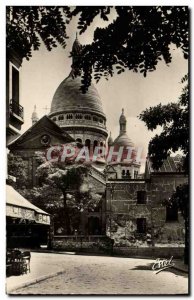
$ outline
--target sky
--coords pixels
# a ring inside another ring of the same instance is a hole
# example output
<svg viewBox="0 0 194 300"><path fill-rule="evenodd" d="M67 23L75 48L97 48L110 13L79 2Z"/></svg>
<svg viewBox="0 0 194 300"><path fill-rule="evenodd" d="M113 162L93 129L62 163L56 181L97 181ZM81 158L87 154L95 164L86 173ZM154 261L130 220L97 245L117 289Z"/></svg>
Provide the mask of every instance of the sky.
<svg viewBox="0 0 194 300"><path fill-rule="evenodd" d="M184 59L181 50L172 45L171 49L172 53L172 63L168 66L162 61L159 62L154 72L150 72L145 79L141 74L128 71L114 76L107 81L102 78L99 83L95 85L101 98L104 112L107 118L107 128L109 132L111 131L113 139L117 137L119 133L119 118L123 107L127 121L127 133L136 146L143 147L144 154L146 155L149 141L158 131L149 132L144 123L138 119L138 115L145 109L160 103L164 104L177 101L182 89L180 82L182 77L188 72L188 61ZM50 111L43 108L50 108L53 95L61 82L69 75L71 68L71 59L69 55L71 48L76 36L76 30L77 20L75 17L68 28L69 39L65 50L60 46L49 52L42 43L40 51L34 51L32 57L29 62L24 59L22 66L20 82L21 86L21 105L24 106L24 116L25 122L22 128L22 133L26 131L31 125L31 116L35 105L36 105L39 118L46 114ZM115 18L114 10L108 23L103 21L96 17L94 22L85 33L78 37L80 43L84 44L91 43L93 36L93 32L96 26L100 27L104 27Z"/></svg>

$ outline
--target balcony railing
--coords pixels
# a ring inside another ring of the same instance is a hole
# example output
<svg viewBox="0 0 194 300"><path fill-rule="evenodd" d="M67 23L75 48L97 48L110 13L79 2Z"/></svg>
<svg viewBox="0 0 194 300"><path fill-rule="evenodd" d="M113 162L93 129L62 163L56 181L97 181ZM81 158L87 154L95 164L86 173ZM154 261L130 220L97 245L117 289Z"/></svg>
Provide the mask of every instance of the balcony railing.
<svg viewBox="0 0 194 300"><path fill-rule="evenodd" d="M18 116L22 119L24 118L24 110L22 106L15 101L13 100L11 100L10 103L10 113L13 114L14 114Z"/></svg>

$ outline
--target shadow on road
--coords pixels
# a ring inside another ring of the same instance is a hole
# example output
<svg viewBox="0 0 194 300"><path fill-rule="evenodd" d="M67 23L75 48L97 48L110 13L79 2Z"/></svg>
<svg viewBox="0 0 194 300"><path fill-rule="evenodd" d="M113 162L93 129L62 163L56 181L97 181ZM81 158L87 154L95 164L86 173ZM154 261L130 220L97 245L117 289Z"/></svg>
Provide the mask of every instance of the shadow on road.
<svg viewBox="0 0 194 300"><path fill-rule="evenodd" d="M155 272L152 269L152 267L153 263L150 263L146 265L142 265L136 266L130 270L139 270L146 271L151 270L149 271ZM163 270L166 272L170 272L178 276L182 276L186 278L188 277L188 274L179 270L175 269L171 267L170 268ZM163 272L162 270L161 272Z"/></svg>

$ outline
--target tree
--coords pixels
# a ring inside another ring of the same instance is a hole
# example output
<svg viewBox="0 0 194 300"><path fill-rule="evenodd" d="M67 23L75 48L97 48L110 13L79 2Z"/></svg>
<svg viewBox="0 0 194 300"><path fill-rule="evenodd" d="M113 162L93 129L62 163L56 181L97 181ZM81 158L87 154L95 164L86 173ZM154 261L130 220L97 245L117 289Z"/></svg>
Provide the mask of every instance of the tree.
<svg viewBox="0 0 194 300"><path fill-rule="evenodd" d="M162 105L161 103L155 107L151 107L140 114L139 118L144 121L148 129L152 131L161 125L162 129L161 134L157 135L151 140L149 144L148 153L153 163L153 168L158 169L162 164L164 159L165 159L173 152L180 150L183 152L184 157L183 168L187 174L189 171L189 96L188 79L188 75L185 75L181 82L186 85L182 88L182 93L177 103L170 103L166 105Z"/></svg>
<svg viewBox="0 0 194 300"><path fill-rule="evenodd" d="M89 171L88 167L81 165L71 164L67 165L63 163L59 162L48 161L44 161L37 169L37 175L42 181L44 183L51 188L57 189L61 192L62 196L63 204L63 221L64 229L66 234L71 234L73 230L72 225L71 219L74 219L74 223L75 222L79 223L79 220L76 221L74 216L76 215L78 219L80 218L80 213L89 208L93 208L98 205L101 198L101 196L92 191L89 186L89 182L87 178Z"/></svg>
<svg viewBox="0 0 194 300"><path fill-rule="evenodd" d="M173 205L173 204L177 205L182 214L183 217L185 221L185 251L184 260L185 264L188 264L189 262L189 238L190 240L189 231L189 217L190 209L189 211L190 206L189 187L189 185L188 184L184 184L177 187L175 192L170 200L170 204Z"/></svg>
<svg viewBox="0 0 194 300"><path fill-rule="evenodd" d="M188 60L189 48L189 12L188 7L182 6L149 6L145 7L131 6L125 6L111 7L107 6L73 7L45 7L27 6L23 7L15 6L7 7L7 49L19 49L23 57L30 58L32 49L38 50L42 40L49 51L59 44L65 47L68 37L66 31L67 26L76 15L79 18L77 27L80 34L84 33L92 23L97 15L106 23L109 19L113 10L115 10L115 17L113 21L104 28L97 27L94 32L93 43L83 46L81 57L76 60L76 65L83 71L82 90L85 91L91 83L92 73L94 74L94 79L98 82L103 75L107 79L116 73L120 74L127 69L136 72L140 72L144 77L149 72L154 71L159 61L163 58L167 65L171 63L172 58L171 54L170 47L173 44L182 50L184 58Z"/></svg>
<svg viewBox="0 0 194 300"><path fill-rule="evenodd" d="M189 175L189 99L188 76L186 74L182 80L182 84L184 84L178 103L170 103L166 105L158 105L145 110L144 112L140 114L140 119L145 122L146 125L149 130L153 130L160 126L162 127L162 131L158 136L158 134L149 142L148 153L152 161L154 170L161 167L164 160L172 153L176 151L181 150L183 154L183 159L182 168L185 174ZM177 187L175 192L169 200L168 205L177 205L177 206L181 212L185 222L185 255L184 257L185 263L188 263L189 255L189 184L184 184Z"/></svg>
<svg viewBox="0 0 194 300"><path fill-rule="evenodd" d="M38 207L50 213L53 217L55 225L59 225L63 231L64 234L69 234L73 232L75 228L79 228L80 217L82 212L88 210L94 210L100 203L102 196L92 190L89 183L88 176L90 171L89 168L83 165L70 164L65 164L61 162L47 161L41 152L36 152L36 160L39 167L37 168L36 175L38 178L39 184L33 187L28 184L28 164L22 157L12 154L9 155L8 160L10 175L16 177L16 182L9 182L21 195Z"/></svg>
<svg viewBox="0 0 194 300"><path fill-rule="evenodd" d="M17 189L21 188L26 187L27 183L28 168L28 164L27 161L23 160L21 156L12 154L13 153L9 153L7 157L7 161L8 175L10 175L16 178L16 182L12 180L8 179L8 183Z"/></svg>
<svg viewBox="0 0 194 300"><path fill-rule="evenodd" d="M66 45L66 41L68 38L66 31L66 27L69 18L66 16L69 11L68 7L61 8L56 6L41 7L35 6L7 6L6 13L6 31L7 37L6 42L7 50L14 50L20 53L20 55L28 60L32 55L32 50L39 50L41 42L43 42L49 51L54 48L59 44L63 47L67 46Z"/></svg>

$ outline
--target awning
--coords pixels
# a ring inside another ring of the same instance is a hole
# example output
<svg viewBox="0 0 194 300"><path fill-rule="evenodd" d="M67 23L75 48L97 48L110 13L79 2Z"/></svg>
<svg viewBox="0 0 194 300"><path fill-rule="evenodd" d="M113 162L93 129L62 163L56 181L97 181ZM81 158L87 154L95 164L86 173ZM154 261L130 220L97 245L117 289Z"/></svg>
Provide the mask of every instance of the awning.
<svg viewBox="0 0 194 300"><path fill-rule="evenodd" d="M46 212L40 209L31 203L27 200L15 190L12 186L8 185L6 185L6 216L10 217L17 218L34 221L37 223L41 224L50 225L50 215Z"/></svg>

